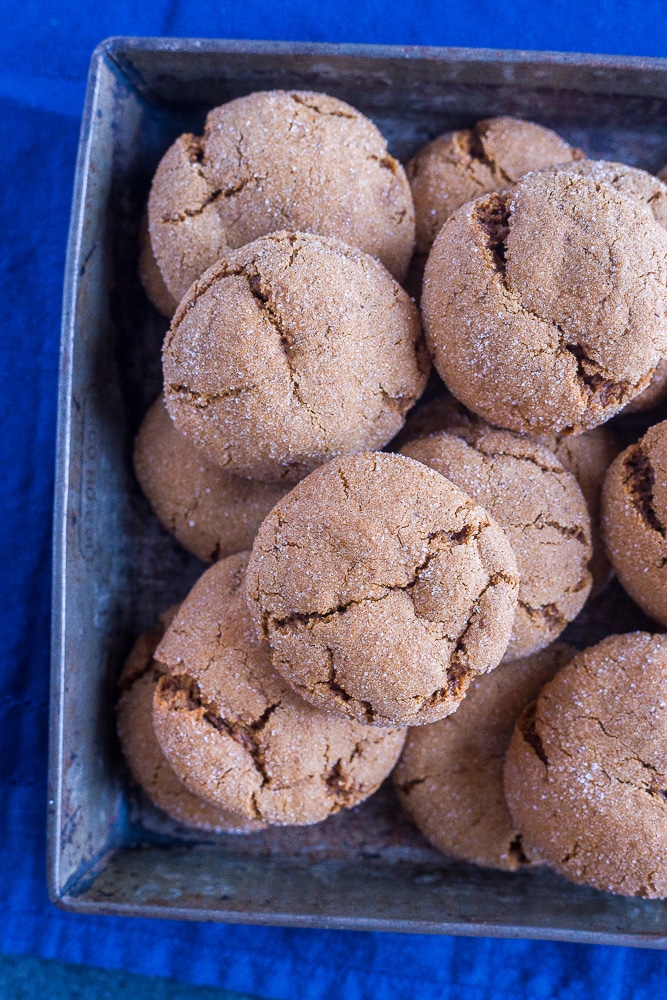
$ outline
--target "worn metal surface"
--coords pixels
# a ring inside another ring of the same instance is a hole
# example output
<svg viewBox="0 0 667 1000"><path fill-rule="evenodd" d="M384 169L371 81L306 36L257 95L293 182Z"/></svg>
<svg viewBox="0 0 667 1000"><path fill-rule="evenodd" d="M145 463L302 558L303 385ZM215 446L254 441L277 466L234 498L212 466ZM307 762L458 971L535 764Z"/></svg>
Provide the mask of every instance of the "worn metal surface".
<svg viewBox="0 0 667 1000"><path fill-rule="evenodd" d="M434 851L400 812L389 782L369 802L309 829L272 829L249 836L199 837L171 822L131 787L118 751L113 722L114 681L133 640L166 606L183 597L203 567L160 528L131 474L131 445L142 416L160 389L160 346L167 325L148 304L137 280L138 225L153 171L165 149L182 130L198 131L209 106L264 87L319 88L351 102L375 121L389 139L391 151L404 159L437 133L497 113L518 114L552 126L591 155L612 158L655 170L667 160L667 61L526 53L203 41L118 39L102 44L93 57L78 161L65 287L62 343L55 521L49 843L49 887L54 902L74 911L352 928L533 937L667 947L667 903L619 898L574 886L544 869L509 875L456 863ZM569 639L582 647L607 633L651 626L618 586L613 585L569 628ZM623 443L631 442L658 413L614 421Z"/></svg>

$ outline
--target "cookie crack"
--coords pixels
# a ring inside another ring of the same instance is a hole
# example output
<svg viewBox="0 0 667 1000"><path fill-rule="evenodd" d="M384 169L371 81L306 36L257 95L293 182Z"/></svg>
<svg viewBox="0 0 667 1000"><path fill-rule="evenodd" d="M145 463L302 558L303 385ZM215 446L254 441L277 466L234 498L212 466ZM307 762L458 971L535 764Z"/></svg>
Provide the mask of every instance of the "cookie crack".
<svg viewBox="0 0 667 1000"><path fill-rule="evenodd" d="M542 763L548 768L549 762L541 737L537 730L536 722L537 710L537 702L534 701L525 709L517 723L517 728L524 740L533 750Z"/></svg>
<svg viewBox="0 0 667 1000"><path fill-rule="evenodd" d="M561 335L560 349L573 357L577 365L576 377L589 401L593 399L603 408L617 405L624 401L631 387L630 381L613 381L600 373L601 365L587 354L584 347L579 344L565 342L565 334L558 325L554 323Z"/></svg>
<svg viewBox="0 0 667 1000"><path fill-rule="evenodd" d="M274 628L285 633L294 632L298 624L309 626L313 623L327 621L339 614L343 614L352 607L361 605L368 602L378 602L386 599L389 594L395 592L407 592L419 582L421 574L427 569L430 563L443 549L439 547L431 549L429 544L429 550L423 560L415 566L408 581L404 584L376 584L383 592L377 596L367 595L357 598L352 598L324 611L294 612L282 617L272 617L268 611L265 615L266 624L270 621ZM476 541L483 531L490 526L488 521L483 521L475 526L468 524L454 532L445 530L429 533L426 539L428 543L445 538L453 545L467 544L472 541ZM509 583L511 578L500 572L493 575L493 580L504 578ZM491 580L483 589L476 599L477 602L491 585ZM511 581L511 585L516 585L516 581Z"/></svg>
<svg viewBox="0 0 667 1000"><path fill-rule="evenodd" d="M532 620L539 618L541 622L545 622L562 632L568 623L568 621L554 602L549 602L542 605L534 606L520 598L517 603L528 616Z"/></svg>
<svg viewBox="0 0 667 1000"><path fill-rule="evenodd" d="M335 117L355 120L357 116L353 113L340 110L324 110L313 101L312 103L307 100L299 94L292 92L290 95L291 99L296 103L311 110L322 117Z"/></svg>
<svg viewBox="0 0 667 1000"><path fill-rule="evenodd" d="M653 494L655 482L655 476L653 467L648 455L641 441L630 448L623 462L623 483L630 495L631 502L648 528L659 533L664 539L666 535L665 528L658 516L653 505Z"/></svg>
<svg viewBox="0 0 667 1000"><path fill-rule="evenodd" d="M299 404L303 407L326 440L328 436L327 430L321 422L318 414L307 402L303 396L300 385L299 374L292 363L291 352L294 346L294 342L285 329L283 320L278 311L270 300L268 293L263 289L261 275L257 272L245 274L249 289L253 297L258 304L264 316L277 333L286 364L292 392ZM292 255L289 266L298 254L298 248Z"/></svg>
<svg viewBox="0 0 667 1000"><path fill-rule="evenodd" d="M566 540L575 539L585 548L590 544L582 527L576 526L565 525L553 520L543 520L541 513L534 521L524 527L527 528L535 528L540 531L546 528L552 528Z"/></svg>
<svg viewBox="0 0 667 1000"><path fill-rule="evenodd" d="M176 395L180 396L184 396L197 407L201 409L205 409L213 402L220 400L232 398L237 398L257 390L257 385L239 386L233 386L214 392L207 392L194 390L185 385L177 383L169 383L169 390Z"/></svg>
<svg viewBox="0 0 667 1000"><path fill-rule="evenodd" d="M500 275L503 285L507 289L505 281L506 270L507 240L509 235L510 201L510 194L491 193L475 209L475 220L486 235L486 243L495 271Z"/></svg>
<svg viewBox="0 0 667 1000"><path fill-rule="evenodd" d="M270 782L271 778L266 768L264 749L257 738L282 702L278 701L269 705L256 720L250 723L244 723L238 720L230 721L224 717L216 703L203 697L198 682L188 673L163 676L158 685L158 695L172 710L179 711L195 712L214 729L229 736L249 754L261 778L261 788Z"/></svg>
<svg viewBox="0 0 667 1000"><path fill-rule="evenodd" d="M425 775L422 777L413 778L398 784L399 788L406 796L409 795L413 788L423 783L427 780Z"/></svg>
<svg viewBox="0 0 667 1000"><path fill-rule="evenodd" d="M507 172L503 169L499 162L489 155L484 144L484 139L486 136L486 129L482 128L479 122L466 134L466 142L467 152L470 158L476 160L489 168L491 172L500 176L507 184L513 184L514 182Z"/></svg>

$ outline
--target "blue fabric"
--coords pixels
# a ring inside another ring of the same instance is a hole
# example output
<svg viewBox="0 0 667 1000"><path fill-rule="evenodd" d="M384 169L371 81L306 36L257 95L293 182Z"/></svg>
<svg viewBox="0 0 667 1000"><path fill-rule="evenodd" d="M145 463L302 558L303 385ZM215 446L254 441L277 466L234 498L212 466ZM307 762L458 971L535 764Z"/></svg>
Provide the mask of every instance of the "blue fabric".
<svg viewBox="0 0 667 1000"><path fill-rule="evenodd" d="M0 342L0 505L1 598L0 603L0 950L155 974L277 998L372 1000L436 997L557 1000L647 1000L661 994L667 975L667 955L659 952L543 943L268 929L93 918L62 914L48 903L45 886L45 831L51 515L57 369L62 276L79 121L90 54L97 41L111 34L208 36L486 46L666 55L667 6L663 0L570 3L566 0L413 0L409 3L291 0L277 4L262 0L225 3L190 0L119 0L108 4L67 0L2 1L0 43L0 171L0 299L4 330Z"/></svg>

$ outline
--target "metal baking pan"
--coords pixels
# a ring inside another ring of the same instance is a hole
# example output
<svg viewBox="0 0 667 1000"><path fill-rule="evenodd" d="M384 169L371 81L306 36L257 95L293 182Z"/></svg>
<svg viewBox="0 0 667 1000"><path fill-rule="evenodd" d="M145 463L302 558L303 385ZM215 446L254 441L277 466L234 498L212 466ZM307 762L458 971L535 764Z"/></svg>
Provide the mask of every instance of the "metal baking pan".
<svg viewBox="0 0 667 1000"><path fill-rule="evenodd" d="M545 869L511 875L457 863L435 852L400 813L389 782L366 804L311 828L270 830L249 836L200 837L167 820L131 787L114 734L115 678L136 634L153 624L158 612L183 597L203 567L159 527L131 474L131 446L141 418L160 388L160 348L166 325L148 304L137 280L138 226L153 171L165 149L181 131L199 131L208 108L260 88L320 89L350 102L375 121L403 161L434 135L485 116L509 113L550 125L589 154L657 170L667 158L667 60L476 50L121 38L102 42L92 58L77 166L64 294L55 507L48 877L52 901L70 911L303 926L523 937L667 947L667 902L626 899L574 886ZM646 626L646 620L613 585L570 627L570 639L581 646L614 632ZM635 420L623 433L632 440L643 426Z"/></svg>

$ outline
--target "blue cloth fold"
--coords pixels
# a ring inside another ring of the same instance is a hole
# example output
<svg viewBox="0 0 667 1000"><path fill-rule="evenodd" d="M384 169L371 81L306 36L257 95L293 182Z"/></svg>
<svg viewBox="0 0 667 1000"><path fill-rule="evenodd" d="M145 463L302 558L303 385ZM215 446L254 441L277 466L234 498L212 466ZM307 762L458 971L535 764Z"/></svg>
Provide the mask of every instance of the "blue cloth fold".
<svg viewBox="0 0 667 1000"><path fill-rule="evenodd" d="M662 0L593 2L586 6L559 0L461 0L449 3L415 0L411 4L252 0L203 4L194 0L124 0L86 6L72 0L3 3L0 42L0 119L2 123L0 205L0 290L2 310L0 421L0 550L2 554L0 630L0 950L161 975L276 998L371 1000L436 997L553 1000L653 1000L667 979L667 955L659 952L534 942L417 937L96 918L60 913L48 902L45 885L45 840L51 517L59 329L63 267L78 130L90 53L100 39L113 34L209 36L531 48L666 55L667 7Z"/></svg>

